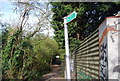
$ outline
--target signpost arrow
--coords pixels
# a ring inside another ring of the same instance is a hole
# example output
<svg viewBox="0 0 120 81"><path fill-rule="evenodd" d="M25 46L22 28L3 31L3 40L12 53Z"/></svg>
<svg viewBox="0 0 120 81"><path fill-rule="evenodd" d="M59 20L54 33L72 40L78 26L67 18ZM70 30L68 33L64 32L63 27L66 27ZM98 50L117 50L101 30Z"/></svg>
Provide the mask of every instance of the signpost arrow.
<svg viewBox="0 0 120 81"><path fill-rule="evenodd" d="M71 21L76 18L77 14L75 11L73 12L69 15L65 17L64 18L64 27L65 41L65 45L66 59L66 79L69 81L71 81L70 66L70 58L69 49L69 45L68 34L67 23Z"/></svg>
<svg viewBox="0 0 120 81"><path fill-rule="evenodd" d="M66 23L70 22L71 21L76 18L77 14L75 11L73 12L69 15L66 17Z"/></svg>

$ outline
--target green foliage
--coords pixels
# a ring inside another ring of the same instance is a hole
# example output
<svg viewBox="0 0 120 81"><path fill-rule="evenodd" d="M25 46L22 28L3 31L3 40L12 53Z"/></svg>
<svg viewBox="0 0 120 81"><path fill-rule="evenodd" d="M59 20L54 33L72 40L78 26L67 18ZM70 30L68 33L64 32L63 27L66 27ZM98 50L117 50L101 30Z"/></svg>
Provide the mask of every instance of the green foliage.
<svg viewBox="0 0 120 81"><path fill-rule="evenodd" d="M10 79L17 79L28 80L40 79L41 76L46 73L50 71L50 62L52 58L52 56L60 53L58 46L55 40L49 37L47 37L43 35L36 35L36 36L32 38L28 38L27 36L23 38L21 35L22 31L16 30L18 31L12 32L14 33L5 40L7 40L6 44L3 49L2 52L2 62L3 74L3 78ZM46 38L47 39L42 40L40 39L42 38Z"/></svg>
<svg viewBox="0 0 120 81"><path fill-rule="evenodd" d="M32 40L33 42L32 42L34 47L34 49L37 54L37 56L36 56L39 59L41 58L41 59L46 59L47 64L51 59L54 54L56 55L59 54L58 46L55 40L48 37L45 40L40 40L41 39L41 36L38 36L36 37ZM39 57L41 57L39 58ZM38 40L39 40L39 41Z"/></svg>
<svg viewBox="0 0 120 81"><path fill-rule="evenodd" d="M71 12L76 11L77 13L77 18L73 20L74 21L68 23L69 40L70 46L70 50L72 51L76 45L78 45L80 41L81 41L85 38L91 33L98 28L98 27L102 22L105 18L106 17L115 15L120 9L120 2L108 2L110 3L102 2L80 2L82 3L78 2L51 2L52 8L52 10L54 14L52 19L54 20L50 23L54 26L51 26L54 28L55 32L55 39L58 43L60 48L62 49L66 48L63 46L65 46L64 41L64 32L63 17L64 17L70 14Z"/></svg>
<svg viewBox="0 0 120 81"><path fill-rule="evenodd" d="M8 36L8 34L9 30L8 32L9 24L5 23L1 23L0 21L0 28L1 26L0 33L0 37L2 37L1 40L2 46L3 48L6 44Z"/></svg>

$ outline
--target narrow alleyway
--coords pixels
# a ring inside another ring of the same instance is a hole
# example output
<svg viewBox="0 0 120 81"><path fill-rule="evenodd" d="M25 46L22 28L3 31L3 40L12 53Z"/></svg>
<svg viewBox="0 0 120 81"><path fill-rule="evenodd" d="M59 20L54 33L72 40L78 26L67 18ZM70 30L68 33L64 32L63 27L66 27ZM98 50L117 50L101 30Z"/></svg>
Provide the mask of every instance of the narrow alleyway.
<svg viewBox="0 0 120 81"><path fill-rule="evenodd" d="M52 72L49 73L42 76L43 77L42 80L47 81L56 81L63 80L65 78L63 77L62 76L62 72L61 74L62 70L61 72L61 66L59 65L53 65L51 66Z"/></svg>

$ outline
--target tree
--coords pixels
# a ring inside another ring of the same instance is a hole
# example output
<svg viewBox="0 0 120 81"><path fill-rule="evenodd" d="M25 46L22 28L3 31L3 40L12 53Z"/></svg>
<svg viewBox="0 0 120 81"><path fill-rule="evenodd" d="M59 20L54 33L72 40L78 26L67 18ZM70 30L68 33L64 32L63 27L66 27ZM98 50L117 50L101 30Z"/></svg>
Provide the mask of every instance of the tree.
<svg viewBox="0 0 120 81"><path fill-rule="evenodd" d="M43 30L48 30L48 32L50 28L49 24L50 26L49 20L50 22L51 13L49 3L44 3L46 2L42 3L37 1L32 0L24 1L24 2L21 0L17 0L19 1L12 3L16 6L14 10L18 13L20 13L19 20L17 25L17 29L19 29L21 31L25 31L26 33L22 33L24 34L22 35L30 35L27 37L32 37L37 33L45 31ZM28 32L30 32L32 33L27 33Z"/></svg>
<svg viewBox="0 0 120 81"><path fill-rule="evenodd" d="M51 26L54 28L55 32L55 38L56 40L59 44L60 48L64 49L64 34L63 17L64 17L71 13L71 12L76 11L77 13L77 18L72 21L73 22L68 23L69 40L70 42L70 50L73 50L76 45L78 45L79 42L77 41L81 41L89 35L95 30L96 30L101 23L105 18L106 17L115 15L120 9L120 2L108 2L110 3L106 2L51 2L52 8L53 14L54 12L52 19L54 20L50 23L54 26Z"/></svg>
<svg viewBox="0 0 120 81"><path fill-rule="evenodd" d="M58 49L58 45L56 41L55 40L50 38L51 37L47 37L45 40L41 40L41 38L44 38L44 35L38 35L33 39L31 40L33 41L31 41L34 47L34 50L37 56L35 57L42 62L42 60L44 60L46 64L44 64L49 66L51 64L49 64L51 61L54 55L60 55L60 50Z"/></svg>
<svg viewBox="0 0 120 81"><path fill-rule="evenodd" d="M49 16L51 15L49 11L49 7L47 8L47 4L44 3L45 8L44 6L43 8L43 4L36 1L34 2L30 0L30 1L28 0L27 2L23 2L20 0L19 0L13 4L15 4L15 11L20 14L18 24L16 21L17 25L10 25L10 29L8 31L6 36L8 37L4 39L6 40L4 48L2 50L2 57L3 79L17 79L28 80L39 79L45 71L44 70L50 71L45 68L49 68L48 63L49 65L48 61L51 60L47 58L47 54L49 56L56 53L55 50L54 51L52 47L47 47L42 48L42 46L40 50L37 50L40 48L37 48L41 45L48 45L48 44L52 45L51 46L56 44L54 40L54 42L49 39L50 42L51 43L45 42L45 38L49 37L47 36L40 37L42 38L36 41L38 41L42 40L43 44L39 43L40 45L36 45L36 43L31 43L32 39L38 35L42 33L41 32L47 29L49 29ZM30 23L30 18L32 19L34 16L36 21L34 23ZM35 56L42 56L42 54L46 55L45 57L41 57L39 58ZM56 46L56 50L58 50L57 48Z"/></svg>
<svg viewBox="0 0 120 81"><path fill-rule="evenodd" d="M16 47L16 42L15 41L17 40L15 40L17 36L14 35L20 35L15 33L15 34L12 35L14 36L8 36L7 43L7 44L3 50L2 60L3 70L3 79L20 79L27 80L40 79L42 75L50 71L50 61L51 61L53 56L57 54L60 54L60 52L58 48L57 42L53 39L49 37L48 37L46 38L46 37L45 35L37 35L33 37L34 38L27 40L29 39L22 39L20 43ZM44 40L40 40L44 38L45 38ZM13 44L14 42L15 44Z"/></svg>

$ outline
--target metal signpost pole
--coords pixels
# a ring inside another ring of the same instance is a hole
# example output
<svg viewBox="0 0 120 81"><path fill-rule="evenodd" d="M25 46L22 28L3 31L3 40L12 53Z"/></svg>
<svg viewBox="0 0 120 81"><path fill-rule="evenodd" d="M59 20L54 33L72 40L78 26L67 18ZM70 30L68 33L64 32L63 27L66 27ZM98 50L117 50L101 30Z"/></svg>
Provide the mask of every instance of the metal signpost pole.
<svg viewBox="0 0 120 81"><path fill-rule="evenodd" d="M69 46L68 33L67 23L71 21L76 18L77 14L75 11L73 12L67 16L65 17L64 18L64 27L65 41L65 45L66 59L66 79L69 81L71 81L71 77L70 68L70 57L69 50Z"/></svg>
<svg viewBox="0 0 120 81"><path fill-rule="evenodd" d="M69 81L71 81L70 66L70 61L69 48L69 44L68 40L69 42L68 37L68 31L67 26L66 17L64 17L64 29L65 39L65 43L66 57L66 79Z"/></svg>

